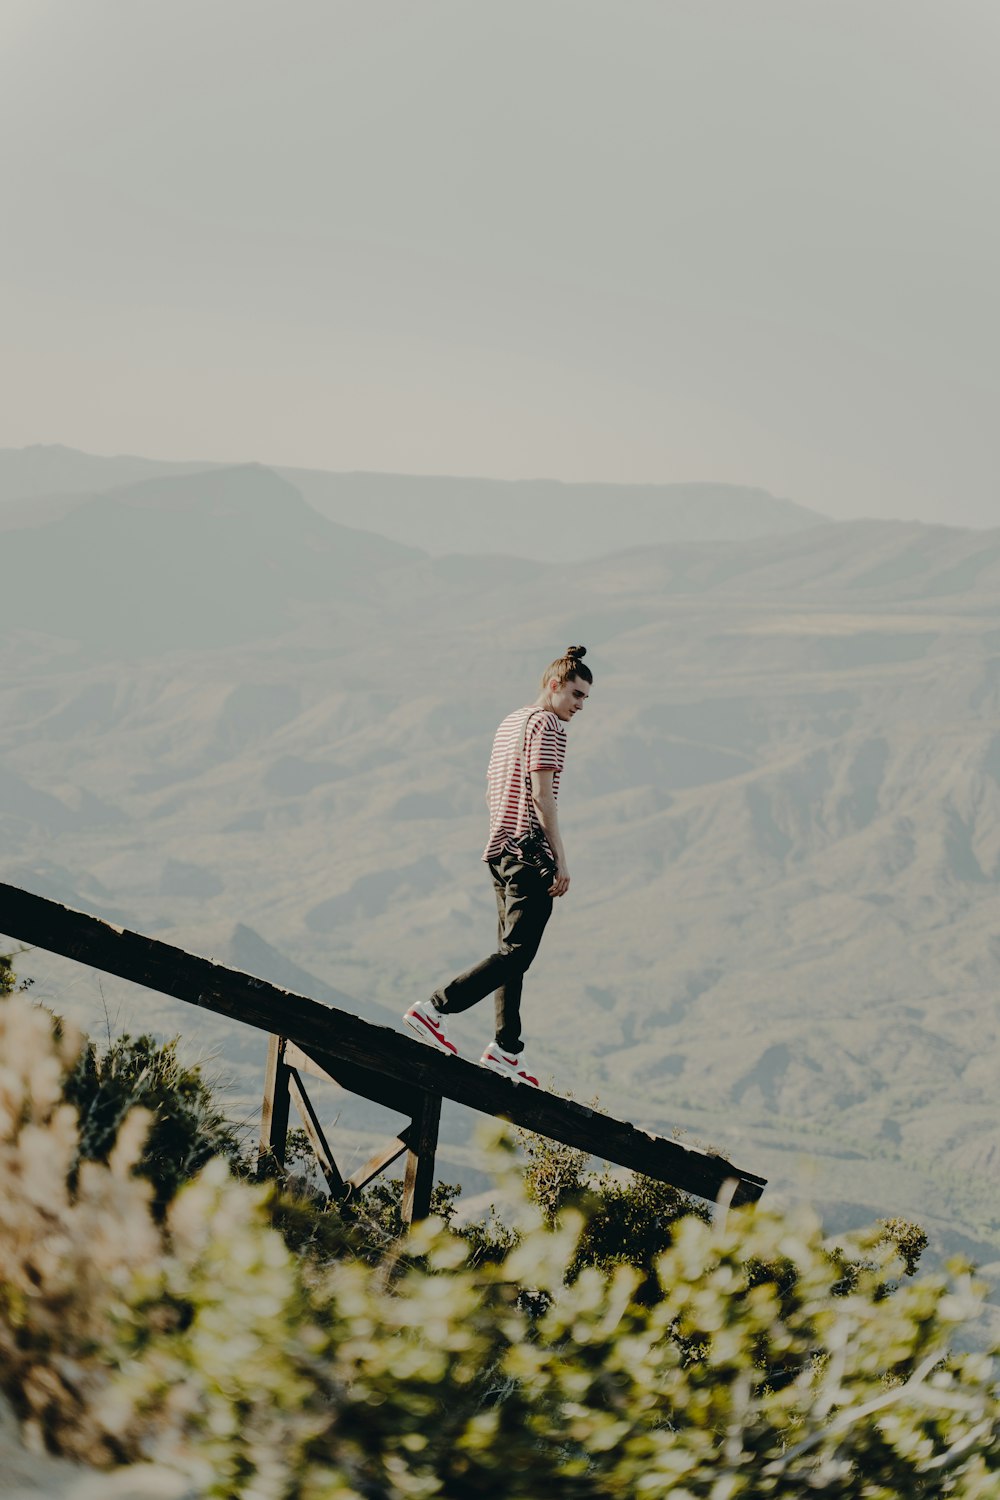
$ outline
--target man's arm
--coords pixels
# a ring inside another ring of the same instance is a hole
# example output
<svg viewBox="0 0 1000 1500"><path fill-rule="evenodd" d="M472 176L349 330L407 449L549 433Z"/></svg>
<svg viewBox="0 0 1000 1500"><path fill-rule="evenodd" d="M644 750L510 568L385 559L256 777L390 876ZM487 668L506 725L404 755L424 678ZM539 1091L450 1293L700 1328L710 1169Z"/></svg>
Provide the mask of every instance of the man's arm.
<svg viewBox="0 0 1000 1500"><path fill-rule="evenodd" d="M540 770L530 772L532 797L540 824L557 863L556 877L549 893L555 897L563 896L569 888L570 880L565 851L558 823L557 807L552 788L553 770Z"/></svg>

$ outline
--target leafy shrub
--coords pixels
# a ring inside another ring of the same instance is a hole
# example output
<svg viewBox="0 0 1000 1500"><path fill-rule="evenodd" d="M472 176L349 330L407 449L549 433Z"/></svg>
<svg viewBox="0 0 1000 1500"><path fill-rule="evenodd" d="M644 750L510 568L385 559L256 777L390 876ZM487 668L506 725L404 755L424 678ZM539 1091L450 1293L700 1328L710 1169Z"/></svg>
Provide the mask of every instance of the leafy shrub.
<svg viewBox="0 0 1000 1500"><path fill-rule="evenodd" d="M198 1066L182 1065L177 1056L178 1038L162 1043L147 1034L135 1038L125 1035L112 1041L102 1052L92 1041L86 1040L66 1081L63 1097L77 1109L79 1124L79 1160L106 1161L113 1150L122 1124L134 1108L141 1107L152 1115L138 1169L154 1186L154 1204L161 1213L183 1182L193 1178L212 1157L220 1155L235 1169L241 1160L241 1135L218 1108Z"/></svg>
<svg viewBox="0 0 1000 1500"><path fill-rule="evenodd" d="M30 1430L55 1450L108 1466L148 1456L175 1467L204 1495L252 1500L466 1500L609 1500L751 1500L757 1497L886 1500L897 1495L986 1500L1000 1487L997 1397L986 1357L952 1352L955 1332L979 1308L977 1288L960 1266L946 1276L902 1277L906 1259L882 1225L832 1256L815 1218L760 1209L676 1219L654 1269L661 1295L648 1306L635 1297L644 1273L629 1265L590 1264L567 1280L587 1230L586 1209L566 1208L549 1221L528 1201L516 1208L518 1241L498 1262L482 1259L440 1220L421 1225L389 1267L346 1256L322 1268L291 1253L269 1222L268 1187L238 1181L217 1156L154 1216L152 1185L134 1173L150 1117L135 1109L123 1120L108 1162L81 1160L78 1116L62 1096L79 1044L15 994L0 1005L0 1384ZM546 1294L546 1311L529 1317L518 1294L526 1286Z"/></svg>
<svg viewBox="0 0 1000 1500"><path fill-rule="evenodd" d="M517 1131L517 1138L525 1159L524 1176L524 1189L529 1199L537 1205L547 1223L553 1226L563 1210L582 1201L590 1185L589 1175L586 1171L589 1153L522 1129Z"/></svg>
<svg viewBox="0 0 1000 1500"><path fill-rule="evenodd" d="M595 1180L590 1198L586 1203L583 1223L575 1254L567 1272L572 1280L587 1266L594 1266L608 1274L618 1265L629 1265L641 1272L635 1295L642 1302L653 1302L663 1294L658 1269L660 1256L671 1246L676 1224L692 1216L709 1223L712 1215L706 1205L671 1186L640 1174L631 1174L624 1180L606 1173Z"/></svg>
<svg viewBox="0 0 1000 1500"><path fill-rule="evenodd" d="M23 991L31 987L33 980L29 978L18 982L13 966L13 956L9 954L0 954L0 998L12 993L16 989Z"/></svg>

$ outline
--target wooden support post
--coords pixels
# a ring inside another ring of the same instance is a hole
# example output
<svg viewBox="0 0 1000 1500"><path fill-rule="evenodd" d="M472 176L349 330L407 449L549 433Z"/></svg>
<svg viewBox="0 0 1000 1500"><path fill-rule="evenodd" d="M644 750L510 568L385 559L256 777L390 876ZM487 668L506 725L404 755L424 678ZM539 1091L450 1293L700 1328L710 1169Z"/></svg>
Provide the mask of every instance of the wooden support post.
<svg viewBox="0 0 1000 1500"><path fill-rule="evenodd" d="M289 1093L295 1105L310 1143L331 1195L338 1196L344 1191L344 1180L338 1168L324 1133L297 1071L289 1066Z"/></svg>
<svg viewBox="0 0 1000 1500"><path fill-rule="evenodd" d="M271 1033L269 1040L265 1077L258 1162L258 1176L265 1173L267 1159L273 1160L279 1168L284 1168L287 1139L290 1101L289 1086L289 1069L284 1061L285 1039Z"/></svg>
<svg viewBox="0 0 1000 1500"><path fill-rule="evenodd" d="M424 1093L417 1113L413 1121L411 1143L406 1162L402 1206L402 1219L406 1225L429 1216L431 1194L434 1182L435 1157L442 1100L440 1095Z"/></svg>

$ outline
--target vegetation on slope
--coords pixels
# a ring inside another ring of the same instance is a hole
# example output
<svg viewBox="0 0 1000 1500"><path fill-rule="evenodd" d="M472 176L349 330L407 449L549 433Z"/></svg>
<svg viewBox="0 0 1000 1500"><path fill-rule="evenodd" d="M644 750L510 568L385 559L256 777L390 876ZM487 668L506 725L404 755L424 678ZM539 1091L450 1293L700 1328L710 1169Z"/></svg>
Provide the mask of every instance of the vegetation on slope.
<svg viewBox="0 0 1000 1500"><path fill-rule="evenodd" d="M906 1252L883 1227L833 1252L814 1218L759 1209L673 1219L666 1248L642 1269L632 1266L597 1211L580 1164L564 1160L543 1210L523 1194L504 1247L493 1235L491 1255L436 1219L377 1264L350 1252L325 1259L293 1253L270 1221L273 1187L240 1181L220 1154L168 1196L138 1173L153 1119L135 1107L120 1122L107 1161L83 1159L80 1115L65 1095L80 1067L81 1042L22 996L9 993L0 1011L0 1385L34 1439L92 1465L114 1466L152 1457L181 1471L206 1496L403 1500L407 1497L648 1497L953 1496L966 1500L995 1494L1000 1466L999 1406L987 1357L954 1351L956 1333L978 1306L969 1272L907 1277ZM508 1176L523 1184L522 1168L508 1156Z"/></svg>

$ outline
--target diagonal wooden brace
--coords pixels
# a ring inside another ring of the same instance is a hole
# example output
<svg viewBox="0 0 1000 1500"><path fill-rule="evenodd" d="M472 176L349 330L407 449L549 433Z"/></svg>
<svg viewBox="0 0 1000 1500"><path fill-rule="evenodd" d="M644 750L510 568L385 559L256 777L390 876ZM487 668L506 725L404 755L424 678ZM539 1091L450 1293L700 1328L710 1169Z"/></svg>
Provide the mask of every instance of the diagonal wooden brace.
<svg viewBox="0 0 1000 1500"><path fill-rule="evenodd" d="M298 1072L293 1068L288 1068L288 1087L291 1098L295 1105L319 1166L332 1196L338 1196L343 1193L345 1185L344 1180L337 1166L320 1123L314 1111Z"/></svg>
<svg viewBox="0 0 1000 1500"><path fill-rule="evenodd" d="M385 1147L371 1158L348 1179L348 1187L360 1191L397 1160L409 1149L413 1128L412 1124L407 1127Z"/></svg>

